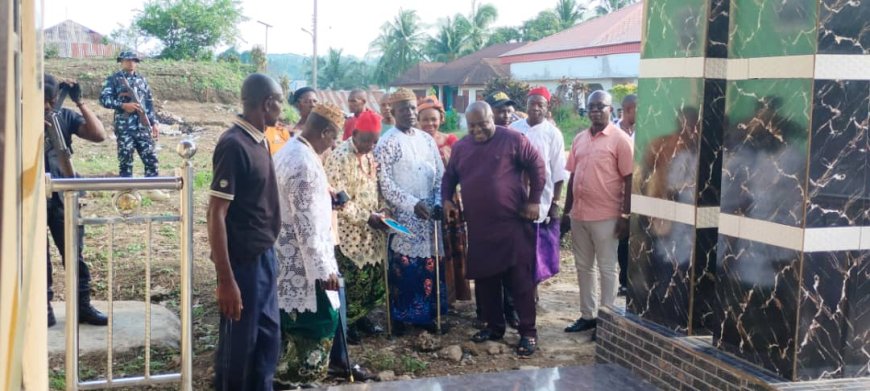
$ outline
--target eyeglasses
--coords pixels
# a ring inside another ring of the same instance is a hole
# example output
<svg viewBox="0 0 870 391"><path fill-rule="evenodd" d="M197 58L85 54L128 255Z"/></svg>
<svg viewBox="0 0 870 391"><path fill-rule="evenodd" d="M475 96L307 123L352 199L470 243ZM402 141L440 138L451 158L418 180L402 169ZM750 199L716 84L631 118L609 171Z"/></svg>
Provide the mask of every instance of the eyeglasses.
<svg viewBox="0 0 870 391"><path fill-rule="evenodd" d="M589 110L603 110L609 106L611 106L603 103L592 103L587 106L588 111Z"/></svg>

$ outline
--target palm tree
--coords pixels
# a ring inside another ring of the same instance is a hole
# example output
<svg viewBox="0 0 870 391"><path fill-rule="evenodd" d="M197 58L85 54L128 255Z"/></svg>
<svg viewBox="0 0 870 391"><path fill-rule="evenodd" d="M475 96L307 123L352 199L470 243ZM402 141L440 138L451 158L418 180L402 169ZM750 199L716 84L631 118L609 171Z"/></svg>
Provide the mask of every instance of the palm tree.
<svg viewBox="0 0 870 391"><path fill-rule="evenodd" d="M462 15L457 14L455 17L447 17L439 27L436 36L429 38L426 45L426 54L431 61L444 62L448 62L454 60L464 53L468 40L469 25L466 20Z"/></svg>
<svg viewBox="0 0 870 391"><path fill-rule="evenodd" d="M386 85L396 77L418 62L423 58L422 49L425 44L425 38L421 29L419 17L414 10L406 10L400 9L399 14L390 22L385 23L381 29L381 34L371 44L373 54L382 56L378 62L375 76L375 80L382 85Z"/></svg>
<svg viewBox="0 0 870 391"><path fill-rule="evenodd" d="M325 64L318 78L318 85L326 89L336 89L341 88L341 84L347 78L348 70L347 61L342 58L342 49L338 49L330 48L326 57Z"/></svg>
<svg viewBox="0 0 870 391"><path fill-rule="evenodd" d="M490 4L477 5L473 0L472 7L472 11L468 18L466 19L470 27L468 34L468 46L469 52L474 52L484 48L488 40L490 26L494 23L498 16L497 8Z"/></svg>
<svg viewBox="0 0 870 391"><path fill-rule="evenodd" d="M566 29L575 25L579 21L583 20L587 10L585 5L579 4L574 0L559 0L555 8L555 13L559 18L562 29Z"/></svg>
<svg viewBox="0 0 870 391"><path fill-rule="evenodd" d="M634 4L638 0L598 0L598 4L595 9L597 15L602 16L616 11L629 5Z"/></svg>

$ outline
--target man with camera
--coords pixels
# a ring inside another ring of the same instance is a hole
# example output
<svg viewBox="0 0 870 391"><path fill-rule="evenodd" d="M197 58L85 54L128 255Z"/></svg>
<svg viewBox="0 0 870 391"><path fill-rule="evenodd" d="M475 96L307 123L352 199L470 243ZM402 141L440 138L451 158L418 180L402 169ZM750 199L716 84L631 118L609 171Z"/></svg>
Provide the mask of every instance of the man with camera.
<svg viewBox="0 0 870 391"><path fill-rule="evenodd" d="M72 151L72 135L96 143L102 142L106 136L103 125L92 111L82 102L80 86L73 81L59 81L47 73L44 78L45 114L53 121L46 121L45 154L45 170L54 178L74 177L74 172L64 172L61 151L64 147L58 148L49 141L48 132L59 132L61 136L57 141L65 143L65 150ZM95 325L107 325L107 317L90 305L90 276L88 266L84 262L82 254L84 231L80 225L78 232L78 252L77 256L79 272L78 291L79 322ZM64 205L59 193L52 193L47 203L47 225L65 266L66 262L64 235ZM53 298L52 281L52 267L49 249L47 245L48 328L57 323L50 303ZM80 114L68 108L55 108L60 90L65 90L78 109ZM56 123L59 129L53 129Z"/></svg>

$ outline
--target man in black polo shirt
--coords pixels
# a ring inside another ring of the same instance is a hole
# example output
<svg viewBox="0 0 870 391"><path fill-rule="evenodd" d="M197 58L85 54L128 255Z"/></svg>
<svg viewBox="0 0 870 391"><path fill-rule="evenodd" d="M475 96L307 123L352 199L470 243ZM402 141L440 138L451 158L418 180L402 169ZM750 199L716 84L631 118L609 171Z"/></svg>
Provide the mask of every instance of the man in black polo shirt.
<svg viewBox="0 0 870 391"><path fill-rule="evenodd" d="M45 112L49 114L53 109L61 86L68 89L71 100L75 103L81 114L67 108L62 108L56 111L63 140L67 148L72 152L72 135L93 142L102 142L107 136L102 124L96 116L81 100L81 89L76 82L59 82L52 75L46 74L44 80ZM80 225L78 232L78 254L72 255L78 258L78 292L79 322L95 325L107 325L107 317L90 305L90 273L82 255L84 230ZM55 192L47 202L47 225L65 266L66 262L64 227L64 205L61 196ZM51 143L46 132L45 141L45 170L54 178L62 178L67 176L62 171L58 154ZM46 257L47 261L48 327L55 325L56 321L50 302L53 298L53 289L52 266L49 253ZM53 131L48 122L45 127L45 132Z"/></svg>
<svg viewBox="0 0 870 391"><path fill-rule="evenodd" d="M281 219L276 179L268 146L263 133L266 127L275 125L281 113L283 98L282 89L274 79L262 74L252 74L246 78L242 86L243 114L234 120L234 126L221 135L213 155L213 173L208 210L208 232L211 255L217 275L217 299L221 315L219 341L215 358L215 390L271 390L280 349L279 317L276 292L277 266L273 246L280 229Z"/></svg>

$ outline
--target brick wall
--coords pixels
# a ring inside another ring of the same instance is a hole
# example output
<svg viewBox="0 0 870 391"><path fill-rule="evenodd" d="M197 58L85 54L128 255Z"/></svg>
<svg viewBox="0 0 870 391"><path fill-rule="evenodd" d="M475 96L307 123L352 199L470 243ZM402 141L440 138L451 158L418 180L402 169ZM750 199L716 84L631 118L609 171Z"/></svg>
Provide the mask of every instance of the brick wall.
<svg viewBox="0 0 870 391"><path fill-rule="evenodd" d="M614 363L626 368L645 380L664 390L787 390L791 391L828 389L847 390L870 390L870 380L864 379L831 380L800 382L788 382L739 359L722 352L710 345L710 337L685 337L617 309L602 309L599 314L596 336L596 361L603 363Z"/></svg>

